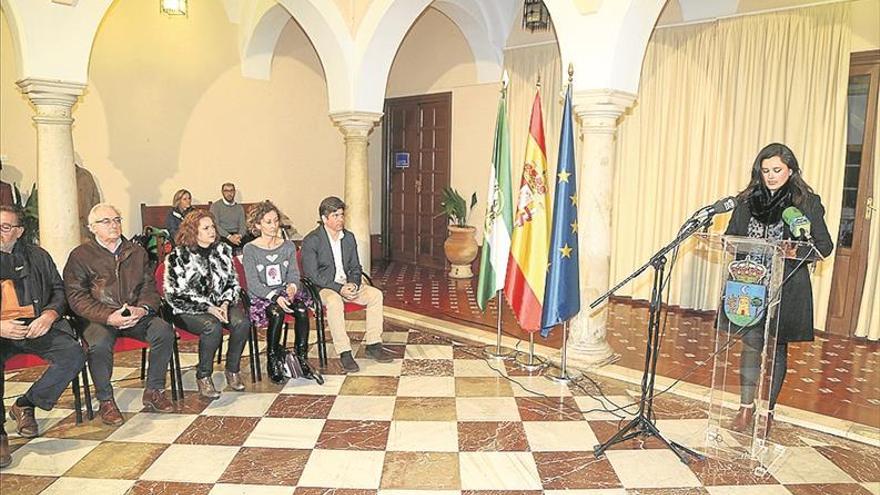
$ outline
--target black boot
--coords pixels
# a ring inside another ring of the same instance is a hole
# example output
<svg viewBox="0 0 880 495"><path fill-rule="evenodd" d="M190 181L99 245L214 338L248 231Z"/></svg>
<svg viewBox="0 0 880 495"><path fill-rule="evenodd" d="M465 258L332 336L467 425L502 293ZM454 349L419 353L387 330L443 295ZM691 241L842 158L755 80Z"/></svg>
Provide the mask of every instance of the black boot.
<svg viewBox="0 0 880 495"><path fill-rule="evenodd" d="M284 349L281 347L280 342L284 317L284 313L277 304L272 304L267 309L268 324L267 329L267 343L266 341L267 355L266 363L267 369L267 374L273 383L284 383L285 379L283 371Z"/></svg>
<svg viewBox="0 0 880 495"><path fill-rule="evenodd" d="M297 302L294 307L294 318L295 340L294 344L295 352L300 364L303 373L303 377L307 379L313 379L319 384L323 384L324 380L321 374L316 370L311 367L308 361L309 341L309 323L307 310L302 303Z"/></svg>

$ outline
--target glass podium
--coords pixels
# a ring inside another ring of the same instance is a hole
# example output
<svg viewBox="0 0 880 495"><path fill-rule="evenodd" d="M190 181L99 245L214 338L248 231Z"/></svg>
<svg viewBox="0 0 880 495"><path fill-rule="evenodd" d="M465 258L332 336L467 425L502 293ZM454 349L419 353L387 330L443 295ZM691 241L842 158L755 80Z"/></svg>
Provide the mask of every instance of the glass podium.
<svg viewBox="0 0 880 495"><path fill-rule="evenodd" d="M707 455L753 468L756 475L764 476L785 453L785 448L769 440L767 427L771 385L773 376L780 295L788 273L822 257L810 242L771 240L703 233L695 236L709 266L704 275L721 281L720 296L715 298L717 313L712 337L713 363L705 448ZM739 411L742 393L754 397L755 411L749 424L735 424L734 419ZM742 337L747 338L751 350L750 359L742 359L746 344Z"/></svg>

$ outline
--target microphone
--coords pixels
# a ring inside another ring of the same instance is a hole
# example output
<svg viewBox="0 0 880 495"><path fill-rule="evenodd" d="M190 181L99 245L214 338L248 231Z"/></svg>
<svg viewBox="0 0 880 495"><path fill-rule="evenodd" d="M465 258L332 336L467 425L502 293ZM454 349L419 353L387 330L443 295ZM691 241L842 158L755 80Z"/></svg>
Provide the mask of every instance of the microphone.
<svg viewBox="0 0 880 495"><path fill-rule="evenodd" d="M793 206L791 206L783 210L782 218L784 222L789 228L794 237L800 239L802 238L812 242L811 229L811 222L799 209Z"/></svg>
<svg viewBox="0 0 880 495"><path fill-rule="evenodd" d="M691 218L697 218L701 217L704 219L720 214L729 212L733 210L737 203L735 197L730 196L721 199L710 205L700 209Z"/></svg>

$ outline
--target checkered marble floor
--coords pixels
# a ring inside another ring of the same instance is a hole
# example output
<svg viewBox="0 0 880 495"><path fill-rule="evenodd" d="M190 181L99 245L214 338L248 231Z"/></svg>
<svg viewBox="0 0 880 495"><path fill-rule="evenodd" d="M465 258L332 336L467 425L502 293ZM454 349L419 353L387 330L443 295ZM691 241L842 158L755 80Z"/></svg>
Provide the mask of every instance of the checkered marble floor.
<svg viewBox="0 0 880 495"><path fill-rule="evenodd" d="M789 345L788 376L779 398L779 404L880 429L880 343L817 332L815 341L793 343ZM450 279L443 270L423 266L400 263L374 264L372 274L374 282L384 289L387 306L494 332L498 315L498 306L495 299L490 300L486 312L481 311L475 302L476 279ZM674 310L669 313L667 330L661 340L658 374L673 379L680 378L689 383L706 386L711 384L711 365L695 368L696 364L712 360L714 315ZM619 356L618 365L639 370L643 369L648 315L647 305L625 299L611 299L606 340ZM508 306L503 303L501 314L504 331L513 338L528 339L527 333L519 328ZM560 349L562 332L557 329L547 338L537 339L540 344ZM739 349L734 347L734 356L738 357Z"/></svg>
<svg viewBox="0 0 880 495"><path fill-rule="evenodd" d="M786 447L785 455L766 477L756 477L750 469L711 459L685 465L655 439L633 440L613 446L601 460L593 456L591 447L613 435L624 422L606 409L631 403L637 391L630 385L604 378L575 385L558 385L540 376L530 376L509 363L491 364L482 359L479 346L416 329L386 325L385 344L399 358L385 365L365 359L358 345L356 353L362 371L345 376L337 359L330 360L324 385L299 379L282 386L265 381L249 385L245 393L226 392L213 403L197 398L192 369L185 371L186 398L171 415L140 412L139 352L124 353L116 359L116 397L127 421L121 427L107 427L96 420L75 426L69 392L53 412L37 411L43 436L29 441L14 435L14 423L6 420L13 451L13 464L0 473L0 491L3 495L40 493L137 494L509 494L563 493L600 495L669 494L755 495L880 494L880 449L779 422L772 438ZM707 418L703 404L671 395L656 398L658 426L670 439L697 446ZM7 405L41 372L41 368L7 373ZM194 342L182 345L183 366L195 364ZM362 339L363 321L350 321L352 340ZM220 366L213 377L218 386L224 385ZM599 399L597 385L608 399Z"/></svg>

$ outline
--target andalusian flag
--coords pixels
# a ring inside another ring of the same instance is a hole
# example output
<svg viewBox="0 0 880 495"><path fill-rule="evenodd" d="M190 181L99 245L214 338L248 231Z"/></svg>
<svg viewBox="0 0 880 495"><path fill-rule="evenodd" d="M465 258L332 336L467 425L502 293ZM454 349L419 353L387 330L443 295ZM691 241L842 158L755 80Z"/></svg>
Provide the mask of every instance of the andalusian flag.
<svg viewBox="0 0 880 495"><path fill-rule="evenodd" d="M521 182L517 195L517 207L514 215L511 248L504 289L504 293L521 327L529 332L541 329L542 305L544 297L549 245L548 210L546 171L547 167L540 97L539 91L534 100L530 122L530 129L525 154Z"/></svg>
<svg viewBox="0 0 880 495"><path fill-rule="evenodd" d="M580 311L578 238L576 165L574 157L574 148L573 125L571 111L571 84L569 84L565 99L559 150L553 211L551 243L548 260L549 268L546 277L546 290L543 302L542 335L546 337L553 326L568 320Z"/></svg>
<svg viewBox="0 0 880 495"><path fill-rule="evenodd" d="M509 130L507 124L506 83L502 90L498 108L493 156L493 170L490 175L487 198L488 202L484 228L484 234L477 294L477 302L481 310L485 311L487 303L504 284L510 250L513 210L510 170L511 166Z"/></svg>

